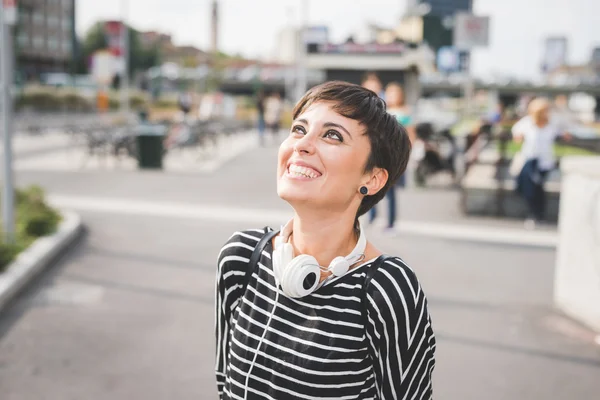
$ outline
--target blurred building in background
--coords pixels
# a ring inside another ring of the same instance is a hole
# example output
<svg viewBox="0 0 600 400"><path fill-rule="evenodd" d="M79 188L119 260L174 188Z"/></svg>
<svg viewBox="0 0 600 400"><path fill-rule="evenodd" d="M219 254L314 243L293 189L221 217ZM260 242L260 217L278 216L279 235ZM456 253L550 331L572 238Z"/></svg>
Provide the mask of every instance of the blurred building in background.
<svg viewBox="0 0 600 400"><path fill-rule="evenodd" d="M18 21L15 27L15 51L18 79L23 80L36 79L41 73L58 72L70 72L72 68L72 63L76 47L75 18L76 0L18 0Z"/></svg>
<svg viewBox="0 0 600 400"><path fill-rule="evenodd" d="M430 11L427 15L442 17L452 17L458 11L462 11L471 12L473 0L413 0L412 3L413 5L424 4L428 4L430 7Z"/></svg>
<svg viewBox="0 0 600 400"><path fill-rule="evenodd" d="M376 72L384 86L393 81L403 84L408 104L414 104L420 95L419 74L432 72L434 68L435 57L433 52L425 44L413 43L403 40L396 35L389 34L393 31L369 23L364 29L358 31L359 35L352 35L344 43L334 43L329 40L326 27L311 27L319 34L309 34L305 40L306 52L306 63L309 69L323 71L326 80L342 80L360 84L363 78L367 72Z"/></svg>
<svg viewBox="0 0 600 400"><path fill-rule="evenodd" d="M168 46L172 45L172 36L168 34L160 32L154 31L140 31L139 34L139 38L141 45L147 48L154 47L159 47Z"/></svg>

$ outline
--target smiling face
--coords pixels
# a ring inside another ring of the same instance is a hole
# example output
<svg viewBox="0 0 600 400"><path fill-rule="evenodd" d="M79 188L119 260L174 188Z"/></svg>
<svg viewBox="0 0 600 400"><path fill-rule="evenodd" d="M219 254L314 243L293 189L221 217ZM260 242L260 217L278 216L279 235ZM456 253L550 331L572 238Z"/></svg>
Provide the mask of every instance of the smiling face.
<svg viewBox="0 0 600 400"><path fill-rule="evenodd" d="M289 136L280 146L278 158L278 195L293 206L308 204L312 207L333 210L343 210L353 205L357 210L363 196L358 191L363 184L370 189L370 193L376 192L382 183L373 178L373 172L365 174L365 168L371 149L369 138L365 133L365 129L358 121L342 116L333 110L329 102L316 102L294 119Z"/></svg>

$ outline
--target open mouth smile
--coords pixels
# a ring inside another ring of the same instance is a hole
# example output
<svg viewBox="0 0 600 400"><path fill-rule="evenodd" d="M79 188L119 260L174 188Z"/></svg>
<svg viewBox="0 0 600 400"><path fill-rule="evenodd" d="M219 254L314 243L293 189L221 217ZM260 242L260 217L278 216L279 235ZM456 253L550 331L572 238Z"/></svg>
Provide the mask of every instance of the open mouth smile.
<svg viewBox="0 0 600 400"><path fill-rule="evenodd" d="M318 171L310 166L295 164L297 163L290 163L287 168L287 175L290 177L304 179L315 179L323 175Z"/></svg>

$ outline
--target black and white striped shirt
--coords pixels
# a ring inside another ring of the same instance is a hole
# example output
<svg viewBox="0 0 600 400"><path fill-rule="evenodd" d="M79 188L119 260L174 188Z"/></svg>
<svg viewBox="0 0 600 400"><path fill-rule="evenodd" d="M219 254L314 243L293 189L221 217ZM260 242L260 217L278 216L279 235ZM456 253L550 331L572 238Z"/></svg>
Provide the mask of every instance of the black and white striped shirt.
<svg viewBox="0 0 600 400"><path fill-rule="evenodd" d="M413 271L399 258L388 259L376 272L368 287L367 304L362 304L362 291L366 271L374 260L370 260L341 276L331 280L310 295L300 299L290 298L276 288L271 263L272 246L268 243L243 295L242 290L246 270L252 252L265 230L249 230L233 234L219 253L216 289L216 377L220 399L243 399L248 372L256 353L255 363L248 378L247 398L254 399L431 399L436 342L424 293ZM367 327L362 322L362 307L367 309L368 320ZM257 347L271 317L268 327L258 353Z"/></svg>

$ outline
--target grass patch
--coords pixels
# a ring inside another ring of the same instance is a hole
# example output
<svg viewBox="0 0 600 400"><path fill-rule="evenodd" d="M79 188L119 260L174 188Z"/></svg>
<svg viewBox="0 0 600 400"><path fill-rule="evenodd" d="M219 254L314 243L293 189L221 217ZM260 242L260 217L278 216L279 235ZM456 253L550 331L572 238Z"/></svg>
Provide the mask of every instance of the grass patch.
<svg viewBox="0 0 600 400"><path fill-rule="evenodd" d="M59 212L49 206L46 201L43 189L38 186L34 185L24 189L17 189L15 195L15 244L10 244L6 242L4 233L2 233L2 240L0 243L0 273L15 259L17 255L28 247L38 238L49 235L55 232L61 220Z"/></svg>

